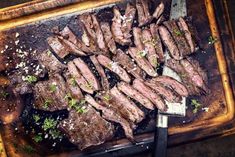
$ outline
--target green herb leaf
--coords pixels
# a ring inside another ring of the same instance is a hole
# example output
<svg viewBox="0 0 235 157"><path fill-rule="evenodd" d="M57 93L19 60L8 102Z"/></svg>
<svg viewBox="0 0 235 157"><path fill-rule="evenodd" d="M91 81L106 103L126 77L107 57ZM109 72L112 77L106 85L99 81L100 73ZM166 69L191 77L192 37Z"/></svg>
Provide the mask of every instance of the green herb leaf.
<svg viewBox="0 0 235 157"><path fill-rule="evenodd" d="M105 94L107 95L103 96L103 98L105 101L109 101L113 98L108 94Z"/></svg>
<svg viewBox="0 0 235 157"><path fill-rule="evenodd" d="M42 141L43 140L42 135L43 134L38 134L34 136L33 139L36 143L37 141L37 143Z"/></svg>
<svg viewBox="0 0 235 157"><path fill-rule="evenodd" d="M77 86L78 85L75 78L74 77L70 79L71 85L73 86Z"/></svg>
<svg viewBox="0 0 235 157"><path fill-rule="evenodd" d="M35 115L34 113L33 118L36 124L40 119L40 116L39 115Z"/></svg>
<svg viewBox="0 0 235 157"><path fill-rule="evenodd" d="M50 130L49 133L52 137L53 139L62 138L61 132L57 130Z"/></svg>
<svg viewBox="0 0 235 157"><path fill-rule="evenodd" d="M32 75L27 75L24 79L24 81L27 81L29 83L33 83L37 82L37 77L36 77Z"/></svg>
<svg viewBox="0 0 235 157"><path fill-rule="evenodd" d="M47 52L48 57L49 55L50 57L52 53L49 49Z"/></svg>
<svg viewBox="0 0 235 157"><path fill-rule="evenodd" d="M46 118L44 121L42 128L45 130L43 131L46 131L50 129L54 129L56 127L57 123L57 121L51 118Z"/></svg>
<svg viewBox="0 0 235 157"><path fill-rule="evenodd" d="M3 90L0 94L0 97L4 99L6 99L9 95L9 93L4 91Z"/></svg>
<svg viewBox="0 0 235 157"><path fill-rule="evenodd" d="M44 110L45 109L48 109L49 105L51 105L53 101L49 99L46 99L43 105Z"/></svg>
<svg viewBox="0 0 235 157"><path fill-rule="evenodd" d="M93 86L91 82L87 82L87 84L85 86L90 89L92 89Z"/></svg>
<svg viewBox="0 0 235 157"><path fill-rule="evenodd" d="M175 30L173 30L176 35L179 36L183 35L183 32L179 30L173 29Z"/></svg>
<svg viewBox="0 0 235 157"><path fill-rule="evenodd" d="M28 154L32 154L36 152L36 151L32 146L28 145L25 145L21 147L20 150L20 151L24 152Z"/></svg>
<svg viewBox="0 0 235 157"><path fill-rule="evenodd" d="M215 44L213 43L217 42L217 38L212 36L209 36L208 41L209 46L211 44Z"/></svg>
<svg viewBox="0 0 235 157"><path fill-rule="evenodd" d="M202 105L203 104L200 104L197 100L193 99L191 100L191 104L193 107L193 113L197 113L200 108Z"/></svg>
<svg viewBox="0 0 235 157"><path fill-rule="evenodd" d="M55 92L57 88L57 85L55 84L51 84L50 87L49 87L51 92Z"/></svg>
<svg viewBox="0 0 235 157"><path fill-rule="evenodd" d="M146 56L147 54L147 52L143 50L138 52L138 56L141 58Z"/></svg>

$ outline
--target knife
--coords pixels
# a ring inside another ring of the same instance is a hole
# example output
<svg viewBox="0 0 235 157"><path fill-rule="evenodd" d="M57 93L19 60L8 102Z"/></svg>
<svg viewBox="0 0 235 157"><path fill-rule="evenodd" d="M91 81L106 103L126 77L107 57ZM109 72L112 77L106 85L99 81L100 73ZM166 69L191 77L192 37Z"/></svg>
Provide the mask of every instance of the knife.
<svg viewBox="0 0 235 157"><path fill-rule="evenodd" d="M167 111L162 112L158 111L156 123L155 135L154 140L154 152L153 157L165 157L166 155L167 146L168 126L168 116L173 116L184 117L186 114L186 99L187 98L183 97L180 103L170 103L166 101L166 104L168 108ZM178 19L179 17L183 17L187 15L186 0L172 0L171 4L170 19L171 20ZM173 78L181 82L181 80L177 73L165 66L163 68L163 75L172 77ZM165 51L165 61L166 61L170 58L169 53L168 51Z"/></svg>

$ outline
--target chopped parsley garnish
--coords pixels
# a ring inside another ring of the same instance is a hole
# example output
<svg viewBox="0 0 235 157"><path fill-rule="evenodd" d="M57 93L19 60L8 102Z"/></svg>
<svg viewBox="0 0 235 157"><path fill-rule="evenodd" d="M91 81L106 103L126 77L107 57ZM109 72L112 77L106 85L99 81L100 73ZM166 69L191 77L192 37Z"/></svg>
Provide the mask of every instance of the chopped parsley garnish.
<svg viewBox="0 0 235 157"><path fill-rule="evenodd" d="M191 104L193 107L193 113L197 113L200 108L202 105L203 104L200 104L197 100L193 99L191 100Z"/></svg>
<svg viewBox="0 0 235 157"><path fill-rule="evenodd" d="M208 41L209 46L210 45L215 43L216 41L217 43L217 38L212 36L209 36Z"/></svg>
<svg viewBox="0 0 235 157"><path fill-rule="evenodd" d="M69 100L72 98L71 93L69 93L65 95L64 99Z"/></svg>
<svg viewBox="0 0 235 157"><path fill-rule="evenodd" d="M43 134L38 134L34 136L33 139L36 143L37 141L37 143L42 141L43 140L42 135Z"/></svg>
<svg viewBox="0 0 235 157"><path fill-rule="evenodd" d="M71 85L73 86L77 86L78 85L75 78L74 77L70 79Z"/></svg>
<svg viewBox="0 0 235 157"><path fill-rule="evenodd" d="M86 100L84 99L80 100L80 101L79 103L76 99L72 98L71 94L69 93L70 94L66 94L65 99L69 100L68 101L68 104L71 109L75 109L78 113L84 113L85 111L84 107L83 106L86 102Z"/></svg>
<svg viewBox="0 0 235 157"><path fill-rule="evenodd" d="M0 94L0 97L4 99L6 99L9 95L9 93L4 91L3 90Z"/></svg>
<svg viewBox="0 0 235 157"><path fill-rule="evenodd" d="M138 56L141 58L146 56L147 54L148 53L144 50L138 52Z"/></svg>
<svg viewBox="0 0 235 157"><path fill-rule="evenodd" d="M36 124L40 119L40 116L36 114L35 115L34 113L33 118Z"/></svg>
<svg viewBox="0 0 235 157"><path fill-rule="evenodd" d="M49 87L51 92L55 92L57 88L57 85L55 84L51 84L50 87Z"/></svg>
<svg viewBox="0 0 235 157"><path fill-rule="evenodd" d="M54 129L56 127L57 123L57 121L51 118L46 118L44 121L42 128L45 130L43 131L46 131L50 129Z"/></svg>
<svg viewBox="0 0 235 157"><path fill-rule="evenodd" d="M29 83L35 83L37 81L37 77L36 77L32 75L27 75L24 79L24 81L27 81Z"/></svg>
<svg viewBox="0 0 235 157"><path fill-rule="evenodd" d="M18 151L21 152L29 154L35 153L36 151L32 146L28 145L24 145L22 146L16 143L13 143L14 148Z"/></svg>
<svg viewBox="0 0 235 157"><path fill-rule="evenodd" d="M60 131L56 130L50 130L49 133L52 137L54 139L61 138L62 136Z"/></svg>
<svg viewBox="0 0 235 157"><path fill-rule="evenodd" d="M90 89L92 89L92 85L93 86L91 82L88 82L85 86Z"/></svg>
<svg viewBox="0 0 235 157"><path fill-rule="evenodd" d="M153 63L156 67L157 69L160 65L160 64L156 58L153 58L152 61Z"/></svg>
<svg viewBox="0 0 235 157"><path fill-rule="evenodd" d="M103 96L103 98L105 101L109 101L113 98L108 94L105 94L107 95Z"/></svg>
<svg viewBox="0 0 235 157"><path fill-rule="evenodd" d="M48 99L46 99L43 105L44 110L45 109L49 109L48 108L50 104L51 106L52 100Z"/></svg>
<svg viewBox="0 0 235 157"><path fill-rule="evenodd" d="M173 30L176 35L179 36L183 35L183 32L179 30Z"/></svg>
<svg viewBox="0 0 235 157"><path fill-rule="evenodd" d="M52 53L49 49L47 52L48 57L49 55L50 57Z"/></svg>

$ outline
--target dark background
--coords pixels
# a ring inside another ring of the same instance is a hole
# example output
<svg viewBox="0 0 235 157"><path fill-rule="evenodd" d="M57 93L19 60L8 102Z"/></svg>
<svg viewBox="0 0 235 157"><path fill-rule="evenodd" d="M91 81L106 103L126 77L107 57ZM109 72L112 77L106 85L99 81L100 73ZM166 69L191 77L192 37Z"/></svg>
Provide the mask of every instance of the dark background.
<svg viewBox="0 0 235 157"><path fill-rule="evenodd" d="M235 135L231 135L229 136L209 139L197 142L187 144L174 147L168 149L168 157L235 157ZM230 17L230 19L232 23L233 32L235 32L235 0L225 0L228 4L228 8ZM31 0L0 0L0 8L2 8L30 1ZM151 153L147 152L133 156L136 157L151 157Z"/></svg>

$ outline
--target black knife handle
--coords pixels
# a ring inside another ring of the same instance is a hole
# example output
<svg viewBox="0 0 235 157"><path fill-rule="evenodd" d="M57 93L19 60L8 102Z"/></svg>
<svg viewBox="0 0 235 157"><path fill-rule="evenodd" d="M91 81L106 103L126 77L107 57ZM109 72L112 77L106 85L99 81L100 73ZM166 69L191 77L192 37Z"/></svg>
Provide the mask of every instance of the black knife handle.
<svg viewBox="0 0 235 157"><path fill-rule="evenodd" d="M167 135L168 137L167 127L165 128L160 127L156 127L155 134L155 138L154 145L153 149L154 147L154 152L153 157L166 157L167 143Z"/></svg>

